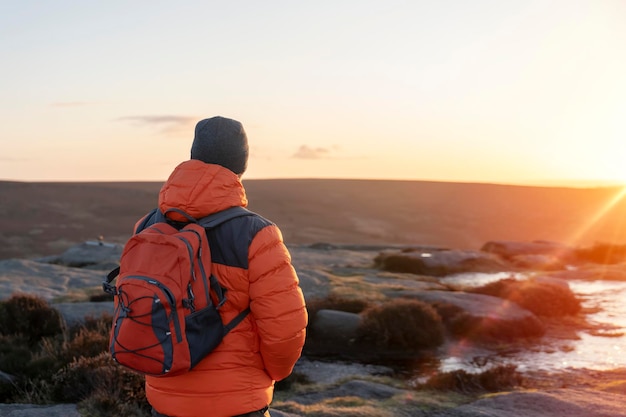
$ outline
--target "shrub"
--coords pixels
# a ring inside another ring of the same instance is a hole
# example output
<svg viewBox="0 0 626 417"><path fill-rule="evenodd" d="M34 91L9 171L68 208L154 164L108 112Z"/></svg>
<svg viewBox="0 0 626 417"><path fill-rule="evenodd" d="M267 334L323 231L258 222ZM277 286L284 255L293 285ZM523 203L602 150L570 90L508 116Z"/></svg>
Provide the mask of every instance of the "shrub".
<svg viewBox="0 0 626 417"><path fill-rule="evenodd" d="M465 393L488 392L496 392L513 388L520 386L523 381L523 377L516 369L516 365L504 365L495 367L478 374L468 372L464 370L459 370L448 372L438 374L432 377L425 383L419 386L419 388L454 391Z"/></svg>
<svg viewBox="0 0 626 417"><path fill-rule="evenodd" d="M50 354L42 349L43 345L49 346L62 344L45 337L41 342L34 345L23 335L0 336L0 370L11 376L11 383L4 383L0 389L0 402L11 402L46 403L48 396L48 380L62 365L54 354Z"/></svg>
<svg viewBox="0 0 626 417"><path fill-rule="evenodd" d="M83 357L76 359L59 371L53 378L53 396L56 401L73 403L85 401L95 407L102 407L107 413L101 415L128 415L123 412L111 411L111 408L134 405L140 409L144 408L149 409L145 396L144 381L143 377L116 364L108 353L104 352L97 356L89 358ZM91 412L90 415L98 415Z"/></svg>
<svg viewBox="0 0 626 417"><path fill-rule="evenodd" d="M64 345L62 355L64 359L68 362L75 358L86 357L84 358L94 357L108 350L109 339L108 334L104 334L98 330L82 329Z"/></svg>
<svg viewBox="0 0 626 417"><path fill-rule="evenodd" d="M63 320L59 312L53 308L43 299L34 295L22 294L17 294L2 303L2 307L0 310L0 332L5 335L18 334L23 334L32 343L39 341L42 337L58 335L62 333L64 326Z"/></svg>
<svg viewBox="0 0 626 417"><path fill-rule="evenodd" d="M409 351L416 351L426 348L438 347L444 340L444 330L441 319L435 310L429 305L420 301L414 300L399 299L384 304L371 307L362 312L362 322L357 332L359 341L370 343L376 346L391 349L399 349Z"/></svg>
<svg viewBox="0 0 626 417"><path fill-rule="evenodd" d="M28 339L21 335L0 335L0 370L12 375L21 375L31 359L31 347Z"/></svg>
<svg viewBox="0 0 626 417"><path fill-rule="evenodd" d="M523 281L519 281L512 279L504 279L478 288L472 289L471 292L495 296L506 299L515 303L539 316L545 316L552 317L577 314L581 308L581 304L569 287L547 282L542 282L531 279Z"/></svg>
<svg viewBox="0 0 626 417"><path fill-rule="evenodd" d="M62 353L65 363L71 362L73 359L81 357L93 357L98 355L103 352L108 351L109 339L109 334L111 326L112 318L111 314L104 314L98 317L87 316L83 322L72 327L69 331L69 340L64 344Z"/></svg>

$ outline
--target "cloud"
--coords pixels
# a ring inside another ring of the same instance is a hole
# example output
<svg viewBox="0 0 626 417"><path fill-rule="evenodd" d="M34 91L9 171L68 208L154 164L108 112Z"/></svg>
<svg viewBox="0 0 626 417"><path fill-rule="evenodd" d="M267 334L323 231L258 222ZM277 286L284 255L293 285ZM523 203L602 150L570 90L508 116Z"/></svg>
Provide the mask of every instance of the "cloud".
<svg viewBox="0 0 626 417"><path fill-rule="evenodd" d="M168 134L178 134L182 132L190 132L196 119L195 117L191 116L165 115L144 115L142 116L127 116L116 119L117 121L128 122L136 126L153 126L160 127L162 132Z"/></svg>
<svg viewBox="0 0 626 417"><path fill-rule="evenodd" d="M310 147L306 145L302 145L292 156L292 158L301 159L321 159L332 158L331 151L330 149L320 147L314 148Z"/></svg>
<svg viewBox="0 0 626 417"><path fill-rule="evenodd" d="M50 104L51 107L57 107L61 108L72 107L78 107L87 106L92 104L94 103L86 102L77 101L73 102L55 102Z"/></svg>

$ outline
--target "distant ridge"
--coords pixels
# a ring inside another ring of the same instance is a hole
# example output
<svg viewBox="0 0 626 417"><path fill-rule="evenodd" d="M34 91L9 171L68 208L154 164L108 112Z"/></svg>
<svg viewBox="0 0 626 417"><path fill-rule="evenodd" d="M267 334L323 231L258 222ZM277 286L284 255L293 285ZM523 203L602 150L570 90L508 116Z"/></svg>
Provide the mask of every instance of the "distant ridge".
<svg viewBox="0 0 626 417"><path fill-rule="evenodd" d="M286 244L307 244L319 242L373 244L418 244L471 249L479 249L487 240L552 240L577 245L585 245L600 242L622 243L626 241L626 201L615 199L622 187L580 188L424 181L337 179L286 179L244 180L251 208L280 225ZM136 220L155 205L162 182L28 182L0 181L0 258L40 256L57 253L75 243L103 236L106 241L122 243L127 239Z"/></svg>

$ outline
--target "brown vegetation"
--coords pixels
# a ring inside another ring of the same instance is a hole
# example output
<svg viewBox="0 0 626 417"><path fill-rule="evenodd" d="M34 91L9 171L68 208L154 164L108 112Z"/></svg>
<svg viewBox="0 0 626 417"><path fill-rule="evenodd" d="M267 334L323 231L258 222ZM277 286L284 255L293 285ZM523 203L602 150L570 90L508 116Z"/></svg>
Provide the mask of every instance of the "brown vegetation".
<svg viewBox="0 0 626 417"><path fill-rule="evenodd" d="M515 303L539 316L545 316L552 317L577 314L581 310L581 306L580 302L568 286L539 281L532 279L520 281L513 279L506 279L491 283L484 286L469 290L472 292L494 296L506 299Z"/></svg>
<svg viewBox="0 0 626 417"><path fill-rule="evenodd" d="M454 391L465 393L488 392L499 392L521 386L523 382L523 378L514 365L496 366L481 373L469 373L463 370L459 370L451 372L440 373L428 379L425 383L418 386L420 388Z"/></svg>
<svg viewBox="0 0 626 417"><path fill-rule="evenodd" d="M49 306L46 301L31 295L16 295L0 303L0 368L10 379L0 379L0 403L15 402L43 404L54 402L75 402L89 415L94 417L116 415L144 417L149 415L149 407L146 403L142 377L115 364L107 352L108 341L111 317L87 318L84 323L70 328L65 328L58 312Z"/></svg>
<svg viewBox="0 0 626 417"><path fill-rule="evenodd" d="M358 330L358 339L366 343L392 350L417 351L436 347L443 343L444 335L444 330L441 319L435 310L428 304L415 300L398 299L368 308L362 314L363 320Z"/></svg>

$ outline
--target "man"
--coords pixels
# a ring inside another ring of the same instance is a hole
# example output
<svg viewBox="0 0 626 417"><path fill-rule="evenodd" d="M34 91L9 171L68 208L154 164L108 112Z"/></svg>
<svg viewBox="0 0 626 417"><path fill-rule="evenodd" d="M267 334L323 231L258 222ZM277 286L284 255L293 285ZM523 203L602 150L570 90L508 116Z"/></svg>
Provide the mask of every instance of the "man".
<svg viewBox="0 0 626 417"><path fill-rule="evenodd" d="M225 336L221 344L188 373L164 378L146 376L146 395L153 408L153 416L194 417L269 416L268 407L272 399L274 382L289 376L299 357L304 343L307 314L304 300L290 256L277 225L258 215L234 218L207 232L215 275L226 290L227 301L220 310L224 323L228 322L249 306L250 314ZM197 219L236 206L247 207L246 193L240 179L247 167L248 151L247 137L242 125L237 121L219 116L200 121L196 125L190 160L180 163L160 190L158 206L161 212L177 207ZM184 221L174 212L169 212L172 221ZM144 217L136 226L147 223Z"/></svg>

